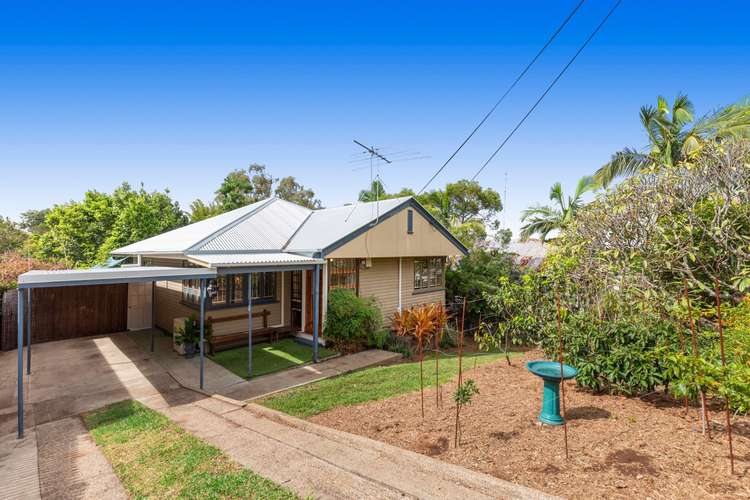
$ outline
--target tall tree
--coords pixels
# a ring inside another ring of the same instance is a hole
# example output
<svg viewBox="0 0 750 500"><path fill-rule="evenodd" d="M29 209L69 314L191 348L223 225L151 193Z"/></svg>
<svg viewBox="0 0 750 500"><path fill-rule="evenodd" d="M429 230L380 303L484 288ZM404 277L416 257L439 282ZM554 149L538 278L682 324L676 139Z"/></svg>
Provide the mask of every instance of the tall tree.
<svg viewBox="0 0 750 500"><path fill-rule="evenodd" d="M281 199L312 209L317 209L321 207L321 201L316 199L314 191L299 184L293 176L288 176L279 180L278 184L275 189L275 196Z"/></svg>
<svg viewBox="0 0 750 500"><path fill-rule="evenodd" d="M582 197L587 192L595 189L598 185L592 176L584 176L578 182L574 195L566 198L563 194L561 185L558 181L551 187L549 198L553 205L530 207L522 212L521 221L526 223L521 227L520 238L527 241L533 234L539 234L542 241L547 240L550 233L564 229L573 219L576 212L582 205Z"/></svg>
<svg viewBox="0 0 750 500"><path fill-rule="evenodd" d="M249 166L248 171L251 177L252 193L251 199L254 202L269 198L270 198L273 189L273 185L278 179L273 178L267 171L267 169L265 165L253 163Z"/></svg>
<svg viewBox="0 0 750 500"><path fill-rule="evenodd" d="M190 205L190 222L192 223L209 218L222 213L221 206L214 202L206 203L199 199L195 199Z"/></svg>
<svg viewBox="0 0 750 500"><path fill-rule="evenodd" d="M81 202L72 201L64 205L57 205L51 209L45 220L47 232L31 235L31 247L36 257L43 259L62 259L76 266L88 266L105 260L111 250L183 225L187 222L187 217L180 208L178 203L171 200L168 192L146 192L142 185L139 190L133 190L129 184L123 183L112 195L93 190L88 191Z"/></svg>
<svg viewBox="0 0 750 500"><path fill-rule="evenodd" d="M22 213L21 214L20 228L32 234L40 234L47 230L45 223L46 217L50 210L50 209L33 210L28 210Z"/></svg>
<svg viewBox="0 0 750 500"><path fill-rule="evenodd" d="M686 95L678 95L671 106L664 97L658 96L656 106L642 106L640 110L640 120L648 139L648 146L642 151L632 148L626 148L615 153L610 161L595 172L595 179L605 187L618 177L635 174L649 168L671 167L694 158L706 143L731 137L750 137L750 98L722 108L696 121L694 117L694 106Z"/></svg>
<svg viewBox="0 0 750 500"><path fill-rule="evenodd" d="M383 184L379 179L374 179L369 189L360 191L358 198L359 201L364 202L371 202L379 200L389 199L408 196L414 196L415 193L411 189L403 188L398 193L387 193Z"/></svg>
<svg viewBox="0 0 750 500"><path fill-rule="evenodd" d="M20 249L25 242L28 236L25 232L20 229L18 225L8 218L0 216L0 253L3 253Z"/></svg>
<svg viewBox="0 0 750 500"><path fill-rule="evenodd" d="M219 188L216 192L215 201L223 213L249 204L253 202L253 185L249 175L245 170L235 170L227 174Z"/></svg>

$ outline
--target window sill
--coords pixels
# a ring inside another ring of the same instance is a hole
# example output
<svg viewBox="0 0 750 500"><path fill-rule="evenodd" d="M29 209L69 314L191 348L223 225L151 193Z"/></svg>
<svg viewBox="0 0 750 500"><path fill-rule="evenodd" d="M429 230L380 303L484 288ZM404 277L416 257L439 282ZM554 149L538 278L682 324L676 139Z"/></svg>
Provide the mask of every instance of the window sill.
<svg viewBox="0 0 750 500"><path fill-rule="evenodd" d="M419 295L437 292L443 291L447 288L443 287L433 287L435 288L417 289L413 290L412 295Z"/></svg>

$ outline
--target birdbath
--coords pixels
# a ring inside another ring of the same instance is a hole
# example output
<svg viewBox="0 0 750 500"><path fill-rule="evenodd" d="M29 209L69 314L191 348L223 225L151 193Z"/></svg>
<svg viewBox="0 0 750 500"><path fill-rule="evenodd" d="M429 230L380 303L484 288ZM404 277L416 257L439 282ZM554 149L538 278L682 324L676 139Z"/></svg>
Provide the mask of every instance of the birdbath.
<svg viewBox="0 0 750 500"><path fill-rule="evenodd" d="M565 422L560 413L560 400L559 391L560 383L563 378L567 380L575 377L578 369L563 363L562 378L561 373L560 362L539 360L527 362L527 369L533 374L542 378L544 383L543 390L542 408L539 417L539 421L546 424L553 425L561 425Z"/></svg>

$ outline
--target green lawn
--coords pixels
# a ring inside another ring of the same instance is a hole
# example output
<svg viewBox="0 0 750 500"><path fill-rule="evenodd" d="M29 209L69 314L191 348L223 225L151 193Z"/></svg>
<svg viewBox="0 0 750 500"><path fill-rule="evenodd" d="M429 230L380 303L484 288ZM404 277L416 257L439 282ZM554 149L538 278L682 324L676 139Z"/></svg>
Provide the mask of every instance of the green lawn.
<svg viewBox="0 0 750 500"><path fill-rule="evenodd" d="M253 377L275 372L306 363L312 361L312 348L288 338L272 343L261 343L253 346L253 362L252 373ZM247 377L247 346L216 353L211 359L239 376L245 378ZM336 354L336 352L321 346L318 351L320 359Z"/></svg>
<svg viewBox="0 0 750 500"><path fill-rule="evenodd" d="M125 488L133 498L236 498L289 499L298 498L296 494L238 465L218 449L187 433L162 415L134 401L124 401L84 415L84 420L94 440L112 464L115 472Z"/></svg>
<svg viewBox="0 0 750 500"><path fill-rule="evenodd" d="M340 406L352 405L375 400L380 400L420 389L419 362L412 362L387 366L366 369L286 391L259 401L265 406L302 418L309 417ZM443 383L458 375L457 357L441 357L439 381ZM465 370L473 368L476 358L477 366L502 359L504 354L465 354L463 361ZM434 358L424 358L425 387L434 386L435 382L434 371Z"/></svg>

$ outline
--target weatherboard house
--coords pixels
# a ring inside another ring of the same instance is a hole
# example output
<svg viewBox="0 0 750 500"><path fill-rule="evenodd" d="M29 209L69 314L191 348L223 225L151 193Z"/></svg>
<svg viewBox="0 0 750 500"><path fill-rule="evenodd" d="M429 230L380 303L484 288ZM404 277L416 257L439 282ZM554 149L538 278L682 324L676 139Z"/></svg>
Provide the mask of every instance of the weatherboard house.
<svg viewBox="0 0 750 500"><path fill-rule="evenodd" d="M122 247L111 253L124 261L120 267L42 271L31 270L18 276L16 345L28 348L18 348L17 400L18 437L24 437L24 372L31 374L32 343L150 328L152 352L154 348L154 326L171 334L193 314L199 322L201 339L206 338L204 326L210 320L213 332L209 343L199 342L199 388L204 389L204 358L207 351L247 345L286 334L298 335L313 346L313 359L317 362L321 328L326 316L327 296L332 289L345 288L377 302L387 325L395 311L419 304L445 301L444 274L447 258L468 253L466 248L411 196L375 202L312 210L274 197ZM53 320L40 324L40 311ZM248 355L248 373L252 373L252 358Z"/></svg>
<svg viewBox="0 0 750 500"><path fill-rule="evenodd" d="M468 250L411 196L376 202L313 210L276 198L271 198L128 245L114 251L112 255L125 257L142 266L201 268L215 271L217 277L206 279L205 315L211 320L213 330L212 349L247 344L249 311L254 341L281 334L294 333L312 340L313 334L317 335L326 316L327 295L333 289L346 288L361 296L375 298L387 325L395 311L418 304L445 302L444 273L447 257L465 254ZM159 329L170 332L187 316L199 313L201 279L153 281L153 313L148 298L129 304L129 329L151 326L152 320ZM151 290L151 283L144 283L140 293L147 296ZM131 296L139 294L135 285L131 285Z"/></svg>

